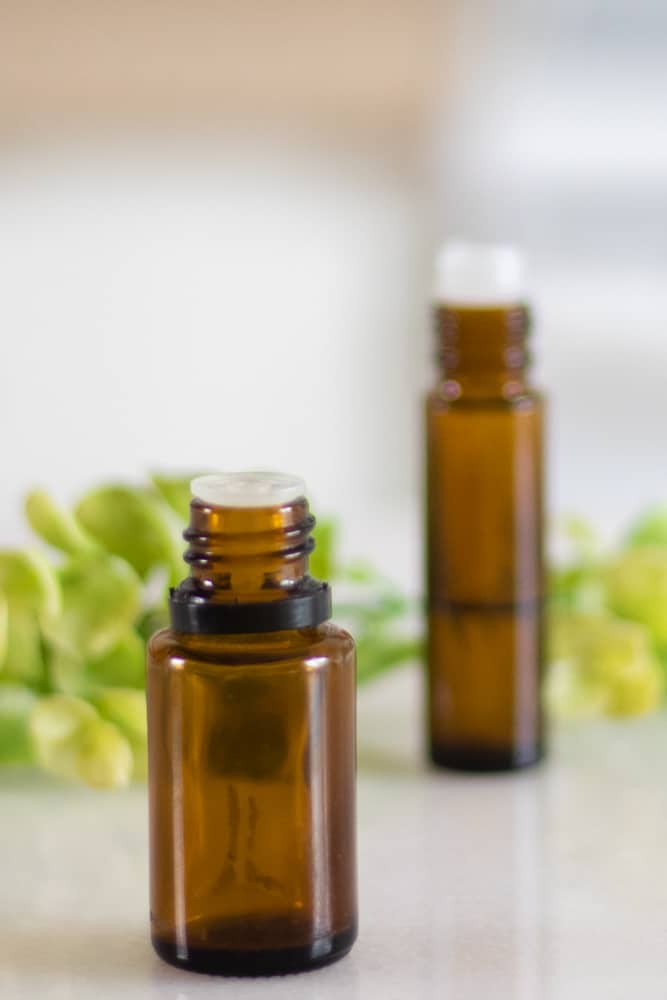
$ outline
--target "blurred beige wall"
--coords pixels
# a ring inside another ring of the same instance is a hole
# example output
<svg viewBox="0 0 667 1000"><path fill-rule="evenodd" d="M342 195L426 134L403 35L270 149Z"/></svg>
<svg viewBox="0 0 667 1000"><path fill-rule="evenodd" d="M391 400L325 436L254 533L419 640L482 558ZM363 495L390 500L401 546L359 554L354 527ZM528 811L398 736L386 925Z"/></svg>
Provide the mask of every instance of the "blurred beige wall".
<svg viewBox="0 0 667 1000"><path fill-rule="evenodd" d="M434 90L436 26L446 6L427 0L333 2L326 0L242 0L235 2L196 0L66 0L0 0L0 136L8 137L49 130L152 124L174 126L275 125L400 145L421 129Z"/></svg>

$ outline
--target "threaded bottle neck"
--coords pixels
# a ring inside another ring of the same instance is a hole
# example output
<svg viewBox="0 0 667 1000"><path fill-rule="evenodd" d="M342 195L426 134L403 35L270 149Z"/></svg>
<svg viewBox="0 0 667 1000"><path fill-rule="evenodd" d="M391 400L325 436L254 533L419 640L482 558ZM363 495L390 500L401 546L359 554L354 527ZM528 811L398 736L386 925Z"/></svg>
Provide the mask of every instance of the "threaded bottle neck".
<svg viewBox="0 0 667 1000"><path fill-rule="evenodd" d="M315 522L304 497L277 507L254 507L250 508L216 507L196 498L191 503L189 528L183 533L188 545L184 557L190 568L191 589L214 601L227 602L262 602L282 599L308 575L308 557L315 545L311 535Z"/></svg>
<svg viewBox="0 0 667 1000"><path fill-rule="evenodd" d="M303 493L304 481L292 476L262 471L198 476L191 484L194 497L190 505L190 524L184 535L189 546L184 556L191 575L170 592L171 625L178 633L219 635L276 632L314 627L328 620L331 614L331 593L327 583L315 580L308 575L309 554L315 546L311 535L315 522Z"/></svg>
<svg viewBox="0 0 667 1000"><path fill-rule="evenodd" d="M527 376L530 360L527 343L530 327L529 311L525 306L481 307L441 304L435 308L435 322L438 345L438 359L443 379L443 392L448 399L469 398L491 398L512 399L525 393L527 389Z"/></svg>

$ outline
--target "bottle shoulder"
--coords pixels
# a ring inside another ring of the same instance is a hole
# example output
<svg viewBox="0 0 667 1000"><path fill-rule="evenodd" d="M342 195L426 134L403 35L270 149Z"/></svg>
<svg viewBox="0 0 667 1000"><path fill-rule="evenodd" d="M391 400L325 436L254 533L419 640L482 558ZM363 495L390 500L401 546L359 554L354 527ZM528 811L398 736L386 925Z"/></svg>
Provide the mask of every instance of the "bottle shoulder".
<svg viewBox="0 0 667 1000"><path fill-rule="evenodd" d="M332 661L354 658L354 642L349 632L330 622L311 628L270 633L211 635L178 633L168 627L154 634L148 642L148 666L187 668L199 664L238 666L279 664L305 667L315 663L323 664Z"/></svg>

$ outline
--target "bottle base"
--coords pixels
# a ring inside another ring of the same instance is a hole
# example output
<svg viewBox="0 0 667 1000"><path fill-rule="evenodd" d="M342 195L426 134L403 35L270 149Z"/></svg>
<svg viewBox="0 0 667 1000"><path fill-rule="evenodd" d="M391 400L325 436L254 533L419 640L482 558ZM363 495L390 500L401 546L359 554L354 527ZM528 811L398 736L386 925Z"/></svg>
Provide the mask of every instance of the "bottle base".
<svg viewBox="0 0 667 1000"><path fill-rule="evenodd" d="M280 975L309 971L328 965L342 958L351 950L357 935L356 926L340 933L319 938L307 946L272 949L246 949L196 948L177 946L175 942L152 934L153 949L161 959L179 968L196 972L228 976L250 977Z"/></svg>
<svg viewBox="0 0 667 1000"><path fill-rule="evenodd" d="M544 749L540 745L527 748L481 748L477 747L430 745L430 758L433 764L441 768L465 772L482 773L505 772L531 767L540 763L544 757Z"/></svg>

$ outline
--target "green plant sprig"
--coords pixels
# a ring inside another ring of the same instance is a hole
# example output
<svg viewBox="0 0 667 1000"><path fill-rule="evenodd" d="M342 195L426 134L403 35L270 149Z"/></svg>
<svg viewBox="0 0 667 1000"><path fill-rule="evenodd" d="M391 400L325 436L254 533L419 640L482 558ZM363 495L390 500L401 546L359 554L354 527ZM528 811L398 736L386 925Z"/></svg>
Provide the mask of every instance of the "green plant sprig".
<svg viewBox="0 0 667 1000"><path fill-rule="evenodd" d="M42 489L29 493L24 508L30 526L51 554L51 558L40 549L0 551L0 764L29 764L59 777L102 788L120 787L146 775L145 642L154 631L168 624L167 589L183 575L182 532L188 517L191 477L154 475L146 485L108 484L85 493L72 511L61 507ZM365 566L338 567L335 523L324 519L317 527L317 546L310 566L313 575L351 585L353 597L349 607L340 606L357 639L360 683L420 654L420 637L400 633L400 625L410 607L396 587Z"/></svg>
<svg viewBox="0 0 667 1000"><path fill-rule="evenodd" d="M182 575L182 531L188 515L190 477L154 475L145 485L111 484L88 491L71 511L57 505L45 491L35 490L25 500L26 517L44 548L0 551L0 765L34 765L53 775L101 788L121 787L146 775L146 745L144 648L147 637L168 623L166 588ZM590 527L580 519L570 519L560 528L569 548L569 557L550 568L550 639L544 695L548 710L555 718L638 715L655 709L663 700L667 667L667 507L641 517L614 551L604 552ZM317 545L310 562L313 576L334 582L335 617L355 635L360 685L394 668L423 659L423 627L419 605L367 563L341 564L336 522L323 519L316 528Z"/></svg>

